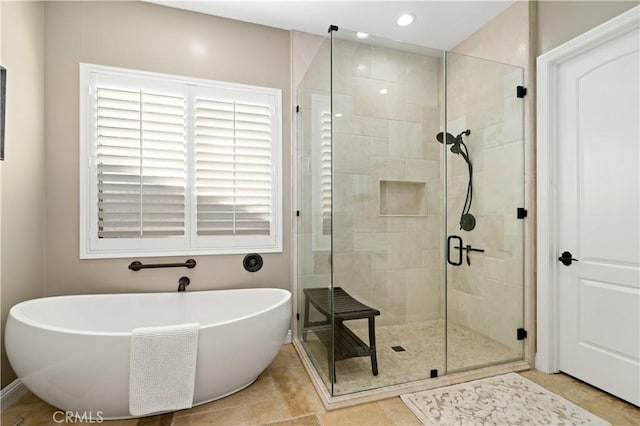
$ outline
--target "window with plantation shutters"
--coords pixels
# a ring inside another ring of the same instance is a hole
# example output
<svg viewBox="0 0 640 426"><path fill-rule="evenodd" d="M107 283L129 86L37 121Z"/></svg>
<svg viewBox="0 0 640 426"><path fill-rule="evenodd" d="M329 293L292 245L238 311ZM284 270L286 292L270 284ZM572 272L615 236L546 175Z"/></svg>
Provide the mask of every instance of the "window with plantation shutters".
<svg viewBox="0 0 640 426"><path fill-rule="evenodd" d="M312 165L313 175L312 179L313 191L312 209L314 213L312 242L314 251L330 250L331 238L331 215L332 203L331 199L332 159L331 155L332 145L332 120L330 98L323 95L313 94L312 99Z"/></svg>
<svg viewBox="0 0 640 426"><path fill-rule="evenodd" d="M127 89L113 83L98 81L95 88L97 201L97 238L135 238L185 236L185 190L186 174L185 151L185 97L160 90Z"/></svg>
<svg viewBox="0 0 640 426"><path fill-rule="evenodd" d="M228 101L217 98L214 92L195 97L196 180L198 218L197 223L197 234L202 236L211 235L268 235L270 231L271 215L271 148L272 140L271 127L272 111L268 104Z"/></svg>
<svg viewBox="0 0 640 426"><path fill-rule="evenodd" d="M281 144L281 92L273 89L81 64L81 257L122 257L135 255L158 256L189 254L219 254L282 251L280 168Z"/></svg>
<svg viewBox="0 0 640 426"><path fill-rule="evenodd" d="M331 167L331 150L332 146L331 135L332 118L330 110L321 113L320 123L321 127L321 191L322 235L331 235L331 176L332 172Z"/></svg>

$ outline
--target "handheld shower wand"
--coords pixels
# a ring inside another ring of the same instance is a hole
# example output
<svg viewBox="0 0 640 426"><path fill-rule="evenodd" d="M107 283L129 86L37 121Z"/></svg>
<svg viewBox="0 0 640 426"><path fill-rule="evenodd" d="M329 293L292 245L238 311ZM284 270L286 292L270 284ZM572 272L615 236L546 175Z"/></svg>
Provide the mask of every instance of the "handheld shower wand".
<svg viewBox="0 0 640 426"><path fill-rule="evenodd" d="M441 132L436 135L436 139L440 142L451 146L450 151L455 154L462 156L468 167L469 178L467 188L467 192L459 223L462 230L469 231L474 230L476 223L476 219L470 212L473 196L473 168L467 145L464 143L463 136L469 136L472 132L468 129L455 136L454 136L447 132L446 134Z"/></svg>

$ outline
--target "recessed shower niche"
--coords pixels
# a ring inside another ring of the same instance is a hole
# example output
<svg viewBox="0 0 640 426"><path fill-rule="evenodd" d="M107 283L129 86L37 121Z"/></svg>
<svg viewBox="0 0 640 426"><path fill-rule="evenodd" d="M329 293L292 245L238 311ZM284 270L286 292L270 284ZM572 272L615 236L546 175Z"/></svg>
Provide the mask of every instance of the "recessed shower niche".
<svg viewBox="0 0 640 426"><path fill-rule="evenodd" d="M328 399L392 386L427 383L458 372L504 363L523 365L524 341L517 339L517 329L524 327L524 221L517 218L517 208L524 204L524 103L516 94L516 87L523 84L523 69L510 65L423 47L407 45L375 37L358 39L355 32L341 29L331 31L321 45L297 89L296 196L296 271L297 323L293 340L318 388L324 389ZM321 304L332 312L326 320L304 296L311 293L327 294ZM349 310L351 306L363 306L380 313L367 319ZM372 373L370 345L376 348L378 375ZM477 219L475 227L463 227L465 213ZM349 300L336 293L347 292Z"/></svg>
<svg viewBox="0 0 640 426"><path fill-rule="evenodd" d="M426 182L404 181L395 181L381 180L379 183L379 214L382 216L427 216L426 201Z"/></svg>

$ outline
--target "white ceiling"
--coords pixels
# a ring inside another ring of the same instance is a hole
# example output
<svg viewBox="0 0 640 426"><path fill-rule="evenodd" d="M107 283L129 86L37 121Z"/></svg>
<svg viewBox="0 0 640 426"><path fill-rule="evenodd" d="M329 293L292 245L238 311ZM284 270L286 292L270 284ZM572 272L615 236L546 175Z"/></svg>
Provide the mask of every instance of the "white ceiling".
<svg viewBox="0 0 640 426"><path fill-rule="evenodd" d="M452 48L472 34L512 4L515 0L482 1L478 0L418 1L273 1L268 0L254 1L237 0L233 1L211 1L149 0L153 3L289 30L293 29L322 35L326 34L329 25L336 25L341 28L359 31L396 40L433 48L447 50ZM417 18L415 23L407 27L398 27L395 22L398 15L408 12L415 14Z"/></svg>

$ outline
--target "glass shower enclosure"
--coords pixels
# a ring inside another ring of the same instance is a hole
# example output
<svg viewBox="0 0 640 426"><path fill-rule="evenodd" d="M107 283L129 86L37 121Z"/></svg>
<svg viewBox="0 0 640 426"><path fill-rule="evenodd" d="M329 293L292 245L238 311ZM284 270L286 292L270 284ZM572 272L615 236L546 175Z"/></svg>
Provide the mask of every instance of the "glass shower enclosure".
<svg viewBox="0 0 640 426"><path fill-rule="evenodd" d="M523 359L524 347L517 330L524 327L523 255L524 225L518 209L524 207L524 109L516 88L523 83L523 70L519 67L373 37L361 40L354 31L332 30L323 42L297 90L296 235L297 340L330 394L336 396L442 376L452 372Z"/></svg>

